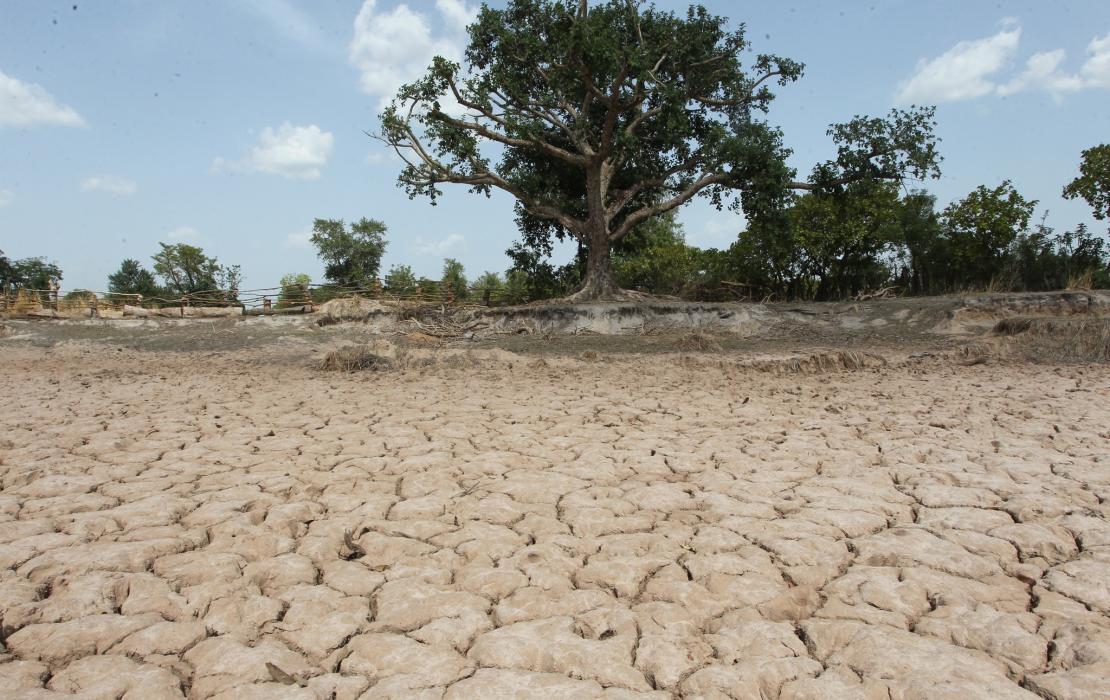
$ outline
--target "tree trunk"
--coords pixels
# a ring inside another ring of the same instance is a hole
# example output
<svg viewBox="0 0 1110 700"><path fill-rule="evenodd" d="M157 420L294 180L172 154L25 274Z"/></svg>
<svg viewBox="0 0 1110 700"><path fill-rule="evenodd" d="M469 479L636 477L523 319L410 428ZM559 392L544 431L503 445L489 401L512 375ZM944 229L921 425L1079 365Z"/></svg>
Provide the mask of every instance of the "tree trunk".
<svg viewBox="0 0 1110 700"><path fill-rule="evenodd" d="M611 266L611 244L609 236L610 219L607 213L604 196L606 186L603 168L599 167L586 170L586 185L589 214L582 237L587 246L587 266L582 285L566 299L572 302L604 301L642 299L643 295L620 289L613 280Z"/></svg>
<svg viewBox="0 0 1110 700"><path fill-rule="evenodd" d="M625 294L615 284L612 277L611 262L611 252L607 235L603 231L601 235L591 236L591 240L587 250L587 264L585 274L581 285L568 299L572 301L599 301L623 298Z"/></svg>

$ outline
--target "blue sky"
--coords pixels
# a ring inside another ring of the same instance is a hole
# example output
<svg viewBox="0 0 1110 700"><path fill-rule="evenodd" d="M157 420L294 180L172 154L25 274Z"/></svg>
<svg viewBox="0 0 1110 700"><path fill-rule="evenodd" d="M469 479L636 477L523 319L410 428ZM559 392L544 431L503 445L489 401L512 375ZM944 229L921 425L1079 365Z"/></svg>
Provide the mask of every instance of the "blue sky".
<svg viewBox="0 0 1110 700"><path fill-rule="evenodd" d="M511 201L504 195L487 199L450 189L437 207L409 198L394 185L399 165L362 132L374 129L382 98L416 75L434 53L457 55L463 44L462 28L477 5L463 0L329 0L140 1L6 0L0 5L0 246L10 258L43 255L63 266L63 288L105 289L105 278L127 256L148 262L159 241L195 243L225 263L241 263L248 287L272 286L285 272L307 272L320 281L322 268L306 240L313 218L379 218L390 227L385 266L406 262L419 274L437 277L445 255L460 259L471 275L507 267L504 251L515 237ZM801 174L833 153L824 132L829 123L911 102L937 104L944 177L928 184L943 204L982 184L993 186L1006 178L1050 212L1049 223L1061 229L1092 220L1086 204L1061 200L1059 191L1076 173L1080 150L1107 141L1110 133L1110 8L1104 0L1016 2L918 1L738 3L709 0L709 9L746 24L756 51L782 54L808 64L803 80L781 89L769 118L783 128ZM741 217L694 203L681 211L689 240L697 245L726 247L744 225ZM659 0L659 7L682 9L687 3Z"/></svg>

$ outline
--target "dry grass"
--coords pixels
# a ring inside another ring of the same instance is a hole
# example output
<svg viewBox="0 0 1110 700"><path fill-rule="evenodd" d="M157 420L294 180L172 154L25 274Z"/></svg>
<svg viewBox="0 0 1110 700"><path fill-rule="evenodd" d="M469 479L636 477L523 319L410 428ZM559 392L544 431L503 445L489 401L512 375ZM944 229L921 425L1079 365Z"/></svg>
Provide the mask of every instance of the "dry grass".
<svg viewBox="0 0 1110 700"><path fill-rule="evenodd" d="M706 352L719 352L723 349L719 341L710 334L702 330L694 330L681 336L675 341L673 346L675 350L683 351Z"/></svg>
<svg viewBox="0 0 1110 700"><path fill-rule="evenodd" d="M1074 291L1088 291L1092 290L1094 286L1093 275L1092 270L1079 274L1070 276L1067 283L1066 289Z"/></svg>
<svg viewBox="0 0 1110 700"><path fill-rule="evenodd" d="M1073 317L1013 317L1000 320L993 328L992 334L1010 339L1014 350L1026 359L1037 361L1060 361L1105 362L1110 361L1110 318L1100 317L1083 318Z"/></svg>
<svg viewBox="0 0 1110 700"><path fill-rule="evenodd" d="M381 371L391 369L395 364L387 358L372 352L364 346L351 346L329 352L320 364L320 369L327 371L351 372L364 370Z"/></svg>
<svg viewBox="0 0 1110 700"><path fill-rule="evenodd" d="M20 289L17 293L16 297L11 307L11 312L15 314L24 314L34 312L42 311L43 307L38 293Z"/></svg>
<svg viewBox="0 0 1110 700"><path fill-rule="evenodd" d="M856 371L871 367L886 366L886 360L878 355L853 351L833 351L835 352L815 353L810 355L779 360L762 361L754 366L761 371L786 374L815 374L838 371Z"/></svg>

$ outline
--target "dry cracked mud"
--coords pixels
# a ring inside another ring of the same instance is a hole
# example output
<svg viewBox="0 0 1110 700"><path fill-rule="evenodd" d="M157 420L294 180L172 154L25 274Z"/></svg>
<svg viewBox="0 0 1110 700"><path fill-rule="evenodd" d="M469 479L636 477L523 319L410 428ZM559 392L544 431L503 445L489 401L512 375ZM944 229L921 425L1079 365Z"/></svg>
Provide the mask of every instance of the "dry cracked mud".
<svg viewBox="0 0 1110 700"><path fill-rule="evenodd" d="M148 352L94 345L39 349L11 345L0 363L0 687L5 698L446 698L1108 698L1110 679L1110 367L903 363L853 372L779 376L662 355L606 361L539 361L502 352L420 370L325 375L305 363L269 361L249 353Z"/></svg>

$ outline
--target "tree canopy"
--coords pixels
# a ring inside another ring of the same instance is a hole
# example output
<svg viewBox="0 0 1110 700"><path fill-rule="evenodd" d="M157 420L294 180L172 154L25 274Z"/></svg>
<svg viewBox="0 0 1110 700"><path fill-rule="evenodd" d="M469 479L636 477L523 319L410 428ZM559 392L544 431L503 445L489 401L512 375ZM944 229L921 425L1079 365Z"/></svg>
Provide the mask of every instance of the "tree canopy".
<svg viewBox="0 0 1110 700"><path fill-rule="evenodd" d="M1110 216L1110 144L1103 144L1083 151L1080 167L1080 175L1064 188L1063 197L1071 199L1081 197L1092 207L1096 219L1102 220Z"/></svg>
<svg viewBox="0 0 1110 700"><path fill-rule="evenodd" d="M610 249L643 222L673 210L699 195L719 207L743 208L750 219L782 208L794 190L835 192L857 181L939 175L931 108L892 111L887 118L858 117L828 128L838 154L801 181L785 161L791 152L783 145L782 132L764 118L774 97L772 86L784 86L802 77L802 63L770 54L750 55L744 26L730 31L727 20L695 4L682 16L631 0L609 0L590 7L585 0L510 0L504 9L482 8L470 30L465 66L437 56L425 77L402 87L382 116L382 138L405 162L398 181L412 197L423 195L436 201L443 183L462 184L485 194L496 188L515 196L522 219L543 229L539 235L571 235L585 248L588 265L577 298L590 299L619 295L610 271Z"/></svg>
<svg viewBox="0 0 1110 700"><path fill-rule="evenodd" d="M108 280L108 291L113 294L140 294L146 297L160 296L161 291L153 274L143 266L137 259L125 259L116 272L109 275Z"/></svg>
<svg viewBox="0 0 1110 700"><path fill-rule="evenodd" d="M385 234L388 227L378 220L363 218L348 227L343 220L315 219L311 241L317 248L319 257L325 262L325 276L330 282L342 286L364 289L371 288L378 276L381 260L386 248Z"/></svg>

